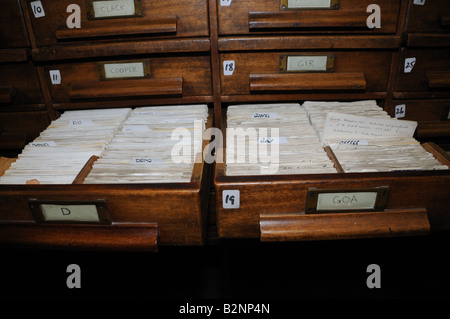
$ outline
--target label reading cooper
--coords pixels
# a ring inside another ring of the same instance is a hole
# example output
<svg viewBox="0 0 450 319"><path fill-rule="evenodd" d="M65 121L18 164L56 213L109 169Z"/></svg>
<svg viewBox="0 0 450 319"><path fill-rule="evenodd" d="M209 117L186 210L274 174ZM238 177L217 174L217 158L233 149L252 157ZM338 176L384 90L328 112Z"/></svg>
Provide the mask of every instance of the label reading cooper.
<svg viewBox="0 0 450 319"><path fill-rule="evenodd" d="M144 64L143 62L134 62L130 63L118 63L104 64L104 71L106 80L107 79L124 78L141 78L145 77Z"/></svg>

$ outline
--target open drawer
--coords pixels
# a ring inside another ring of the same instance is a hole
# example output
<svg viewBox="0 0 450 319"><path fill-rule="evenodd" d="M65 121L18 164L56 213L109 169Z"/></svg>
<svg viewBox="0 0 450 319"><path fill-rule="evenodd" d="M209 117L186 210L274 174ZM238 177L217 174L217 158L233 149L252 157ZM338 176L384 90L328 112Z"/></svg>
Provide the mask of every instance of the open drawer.
<svg viewBox="0 0 450 319"><path fill-rule="evenodd" d="M69 3L62 0L42 0L38 2L23 0L22 4L29 14L34 38L38 47L52 46L63 43L69 43L127 39L131 37L138 38L189 37L209 36L207 2L202 0L196 0L182 3L178 1L130 0L105 1L99 0L76 0Z"/></svg>
<svg viewBox="0 0 450 319"><path fill-rule="evenodd" d="M266 175L244 174L231 176L227 174L226 163L217 163L215 169L216 207L218 236L222 238L259 238L263 241L290 241L362 238L423 235L433 231L450 230L450 216L448 186L450 182L450 170L407 171L344 173L338 160L330 148L325 148L328 156L334 164L337 173L327 174L298 174ZM437 161L450 168L450 163L448 154L435 145L430 143L422 145ZM371 204L361 204L371 197ZM224 146L222 157L226 158ZM221 126L226 129L226 122Z"/></svg>
<svg viewBox="0 0 450 319"><path fill-rule="evenodd" d="M194 163L190 182L165 183L91 184L82 183L88 175L96 158L92 157L80 171L72 184L35 184L31 182L24 185L0 185L0 200L2 204L0 211L0 243L6 244L27 245L49 248L79 249L156 251L159 245L203 245L205 240L205 227L211 166L199 159ZM212 117L210 113L206 127L212 127ZM203 150L207 145L207 141L203 141Z"/></svg>

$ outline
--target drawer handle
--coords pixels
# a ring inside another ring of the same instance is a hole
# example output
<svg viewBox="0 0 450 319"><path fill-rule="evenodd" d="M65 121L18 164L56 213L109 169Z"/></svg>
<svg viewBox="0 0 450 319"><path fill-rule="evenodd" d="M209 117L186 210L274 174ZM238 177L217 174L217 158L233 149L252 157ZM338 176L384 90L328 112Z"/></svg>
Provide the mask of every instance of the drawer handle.
<svg viewBox="0 0 450 319"><path fill-rule="evenodd" d="M160 78L156 79L124 80L98 81L73 81L69 93L71 99L93 99L110 98L133 97L162 96L175 96L182 95L183 91L182 86L183 82L182 78Z"/></svg>
<svg viewBox="0 0 450 319"><path fill-rule="evenodd" d="M450 72L447 72L444 71L440 72L426 72L426 80L429 88L437 88L435 89L444 88L450 88Z"/></svg>
<svg viewBox="0 0 450 319"><path fill-rule="evenodd" d="M13 87L0 87L0 104L7 104L11 103L15 93L15 91Z"/></svg>
<svg viewBox="0 0 450 319"><path fill-rule="evenodd" d="M63 40L81 38L118 36L125 35L135 35L167 33L177 33L177 17L163 17L158 19L144 19L140 18L134 19L111 20L109 21L101 20L91 21L84 27L80 28L68 29L66 26L62 27L56 31L56 38L59 40Z"/></svg>
<svg viewBox="0 0 450 319"><path fill-rule="evenodd" d="M354 11L316 10L318 11L307 10L302 11L272 12L249 12L249 29L267 29L300 28L363 28L367 29L367 16L366 12Z"/></svg>
<svg viewBox="0 0 450 319"><path fill-rule="evenodd" d="M250 90L259 92L264 91L287 91L318 90L366 90L366 81L363 73L297 73L295 74L250 74Z"/></svg>
<svg viewBox="0 0 450 319"><path fill-rule="evenodd" d="M320 240L350 239L365 238L392 237L426 235L430 232L430 225L427 217L427 213L426 209L414 209L410 210L403 210L379 212L316 214L312 215L298 214L261 214L260 219L261 241L297 241Z"/></svg>
<svg viewBox="0 0 450 319"><path fill-rule="evenodd" d="M125 251L139 251L154 252L158 251L159 231L157 224L126 224L104 225L77 225L55 224L17 223L0 223L0 244L36 247L36 248L57 249L96 250Z"/></svg>
<svg viewBox="0 0 450 319"><path fill-rule="evenodd" d="M433 121L431 122L423 122L418 124L417 131L417 137L420 138L428 137L429 138L433 137L436 138L447 136L447 137L450 136L450 122L446 121L436 122L438 121Z"/></svg>

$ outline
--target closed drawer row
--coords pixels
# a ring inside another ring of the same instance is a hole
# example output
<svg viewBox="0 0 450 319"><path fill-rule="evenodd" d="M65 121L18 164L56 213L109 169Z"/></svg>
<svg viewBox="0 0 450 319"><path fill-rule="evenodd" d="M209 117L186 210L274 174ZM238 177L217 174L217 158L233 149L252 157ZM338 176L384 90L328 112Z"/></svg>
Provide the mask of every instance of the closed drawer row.
<svg viewBox="0 0 450 319"><path fill-rule="evenodd" d="M377 1L380 27L368 28L367 21L375 9L371 7L373 0L319 0L315 1L289 0L266 0L262 1L250 0L216 0L218 1L196 0L187 2L143 0L90 1L74 0L69 4L65 1L38 0L9 0L0 17L9 27L0 31L2 39L1 48L30 47L32 43L39 47L84 41L120 39L127 40L130 36L141 39L168 37L209 37L209 14L217 18L219 36L234 35L271 34L321 34L325 33L336 34L386 34L428 32L448 32L449 17L446 0L431 0L427 1L383 0ZM32 41L29 40L25 21L29 21ZM209 4L216 6L217 14L209 12Z"/></svg>

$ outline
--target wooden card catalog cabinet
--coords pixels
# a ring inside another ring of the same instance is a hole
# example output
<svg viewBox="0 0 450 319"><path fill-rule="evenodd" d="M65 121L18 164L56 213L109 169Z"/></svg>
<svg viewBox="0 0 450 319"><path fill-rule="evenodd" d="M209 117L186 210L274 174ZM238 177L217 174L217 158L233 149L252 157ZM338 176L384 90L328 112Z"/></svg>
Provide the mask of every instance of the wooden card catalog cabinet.
<svg viewBox="0 0 450 319"><path fill-rule="evenodd" d="M198 0L183 2L172 0L166 1L144 0L118 0L114 1L102 0L75 0L70 2L59 0L43 0L39 1L23 0L29 13L37 46L50 46L62 43L81 41L94 41L100 39L120 39L126 37L191 37L208 36L208 21L206 1Z"/></svg>
<svg viewBox="0 0 450 319"><path fill-rule="evenodd" d="M207 100L212 96L211 81L210 60L208 56L193 55L189 57L179 56L151 56L137 59L117 60L110 61L106 60L88 62L80 61L46 65L44 68L52 100L56 108L64 108L89 102L106 103L105 105L113 105L110 103L136 103L141 105L146 103L151 104L161 104L161 100L168 99L180 101L196 97L203 101Z"/></svg>
<svg viewBox="0 0 450 319"><path fill-rule="evenodd" d="M218 13L219 35L251 34L258 33L366 33L375 34L397 32L398 15L401 0L388 0L376 1L376 10L371 6L374 2L369 0L316 0L312 1L296 0L265 0L261 1L255 0L238 0L218 1ZM380 16L380 28L368 27L367 20L375 10L383 12Z"/></svg>
<svg viewBox="0 0 450 319"><path fill-rule="evenodd" d="M225 53L221 54L220 59L223 69L221 74L222 92L223 96L242 95L266 95L270 93L294 94L325 93L343 94L385 92L387 88L392 53L388 51L357 51L349 52L333 50L329 51L263 52ZM230 62L234 70L228 70Z"/></svg>

